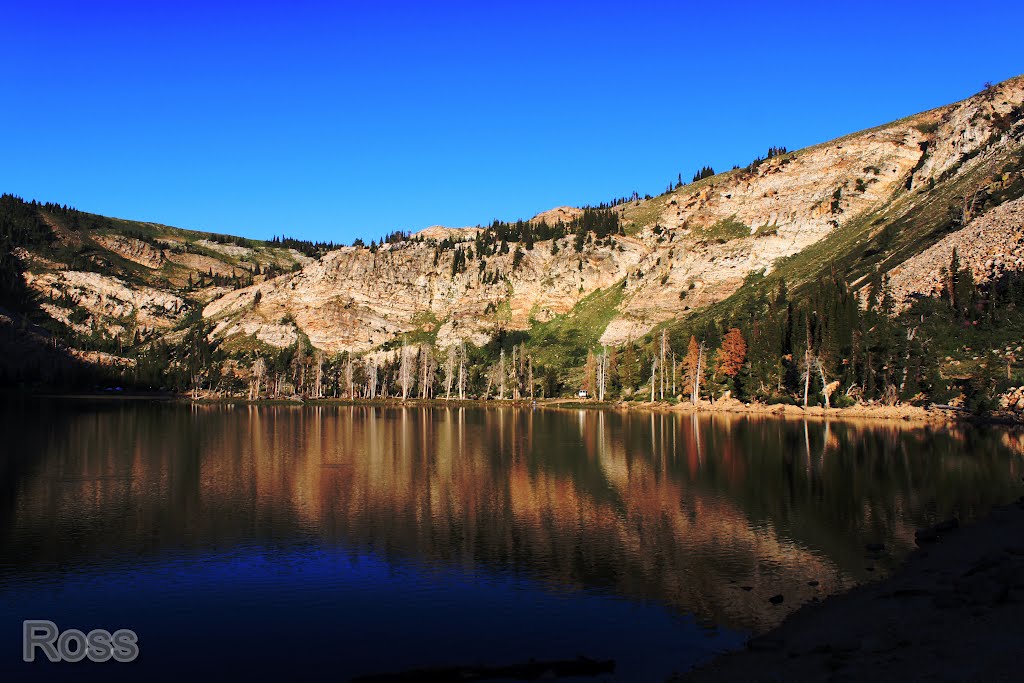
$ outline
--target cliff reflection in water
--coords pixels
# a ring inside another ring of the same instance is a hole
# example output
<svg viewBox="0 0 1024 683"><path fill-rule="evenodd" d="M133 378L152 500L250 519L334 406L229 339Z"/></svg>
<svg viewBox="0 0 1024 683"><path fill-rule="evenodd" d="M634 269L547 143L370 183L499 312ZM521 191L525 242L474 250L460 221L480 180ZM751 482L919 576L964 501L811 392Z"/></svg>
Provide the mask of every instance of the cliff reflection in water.
<svg viewBox="0 0 1024 683"><path fill-rule="evenodd" d="M322 544L430 566L457 566L468 572L513 572L561 589L589 589L663 603L731 627L755 628L776 622L800 601L872 576L865 568L887 560L865 559L864 543L881 541L898 555L912 546L914 528L951 513L969 517L1012 495L1022 461L1001 432L844 423L811 423L764 418L502 408L262 407L124 403L99 408L70 405L7 411L5 431L14 441L14 456L0 466L0 556L11 573L59 570L83 563L135 562L160 553L292 544ZM766 595L786 593L783 609L768 605Z"/></svg>

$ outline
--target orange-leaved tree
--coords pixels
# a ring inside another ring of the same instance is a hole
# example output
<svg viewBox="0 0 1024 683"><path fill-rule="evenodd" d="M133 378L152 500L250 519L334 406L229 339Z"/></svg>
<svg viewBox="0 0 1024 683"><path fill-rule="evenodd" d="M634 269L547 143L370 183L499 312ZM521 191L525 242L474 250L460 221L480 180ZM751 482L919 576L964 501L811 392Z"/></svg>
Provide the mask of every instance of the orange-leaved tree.
<svg viewBox="0 0 1024 683"><path fill-rule="evenodd" d="M747 351L747 345L739 328L733 327L726 334L716 355L717 364L716 371L730 378L735 378L740 371L746 359Z"/></svg>

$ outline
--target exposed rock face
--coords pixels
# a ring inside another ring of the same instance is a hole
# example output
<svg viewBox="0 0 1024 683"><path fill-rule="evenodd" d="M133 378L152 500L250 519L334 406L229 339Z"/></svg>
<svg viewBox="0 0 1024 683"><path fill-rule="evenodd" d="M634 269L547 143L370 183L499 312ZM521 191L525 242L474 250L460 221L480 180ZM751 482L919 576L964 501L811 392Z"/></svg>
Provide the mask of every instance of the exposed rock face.
<svg viewBox="0 0 1024 683"><path fill-rule="evenodd" d="M864 213L881 208L907 186L926 188L944 175L985 165L985 158L971 158L986 142L1005 133L1006 119L1024 103L1024 79L1014 79L974 98L879 128L763 162L752 171L738 170L706 179L646 202L630 202L621 208L624 217L641 225L657 224L663 230L659 237L647 226L637 236L654 248L639 266L643 277L631 276L618 318L611 323L601 341L615 345L649 330L656 323L679 315L681 307L697 308L721 300L736 290L747 274L771 268L778 258L798 253ZM749 230L749 236L718 244L708 237L732 221ZM1020 145L1020 120L1008 136L1009 144Z"/></svg>
<svg viewBox="0 0 1024 683"><path fill-rule="evenodd" d="M272 243L221 244L216 236L148 224L133 224L157 243L121 234L123 220L98 231L79 230L47 215L59 248L44 253L17 252L29 272L28 280L50 314L87 334L94 319L110 330L141 326L167 334L190 306L202 306L218 337L250 336L280 348L305 335L320 350L386 353L399 335L434 336L441 347L463 340L479 346L500 330L521 330L571 310L588 294L622 283L622 296L600 340L612 346L642 336L659 323L681 317L733 294L749 276L781 268L780 260L817 245L823 250L853 234L868 241L892 224L899 211L933 205L945 211L955 197L940 192L975 182L1017 172L994 167L1024 147L1024 77L1010 80L969 99L884 126L707 178L660 196L615 206L626 234L595 240L592 235L577 252L574 237L536 242L531 250L511 242L503 252L481 258L473 239L481 229L431 226L409 240L376 248L344 247L315 260ZM948 264L953 245L980 281L1024 266L1023 199L995 208L890 272L899 301L936 292L939 268ZM533 222L569 223L583 212L564 205L536 215ZM119 277L67 270L84 258L89 270L110 268ZM598 327L608 320L608 309L601 309ZM256 283L238 290L242 279Z"/></svg>
<svg viewBox="0 0 1024 683"><path fill-rule="evenodd" d="M79 306L89 311L94 316L120 321L132 318L135 324L153 329L168 329L178 321L185 308L185 302L177 296L158 289L136 285L132 286L117 278L91 272L66 271L58 273L44 273L38 276L30 276L27 283L45 300L55 294L68 296ZM43 308L54 318L74 326L69 319L70 311L52 303L43 303Z"/></svg>
<svg viewBox="0 0 1024 683"><path fill-rule="evenodd" d="M539 213L530 220L535 223L544 222L553 225L560 222L564 223L568 223L582 215L583 211L577 207L565 206L561 206Z"/></svg>
<svg viewBox="0 0 1024 683"><path fill-rule="evenodd" d="M977 170L987 161L976 153L987 144L1019 145L1022 134L1019 114L1024 97L1024 79L1013 79L971 99L897 122L706 179L653 199L629 202L617 208L631 236L616 236L610 244L588 244L579 255L568 238L560 241L558 254L551 255L551 242L538 242L514 270L511 253L487 257L483 271L479 257L469 259L465 272L452 275L453 250L437 251L432 240L472 238L475 230L434 227L420 233L427 241L385 245L375 253L363 248L343 248L293 274L231 293L209 304L203 314L217 321L216 335L252 334L276 346L291 342L301 330L316 347L329 351L369 351L412 331L435 331L442 346L462 339L480 344L498 329L522 329L570 309L585 295L625 279L624 297L600 341L614 345L642 335L655 325L730 296L751 273L770 271L781 257L794 255L870 212L879 212L894 201L926 201L928 188L953 174ZM580 209L562 206L534 217L552 223L578 217ZM982 262L997 268L1020 257L1015 246L1000 257L987 247ZM979 237L992 229L979 223Z"/></svg>
<svg viewBox="0 0 1024 683"><path fill-rule="evenodd" d="M449 238L455 241L461 241L471 239L482 230L480 228L472 227L455 228L436 225L424 229L415 234L416 237L441 241Z"/></svg>
<svg viewBox="0 0 1024 683"><path fill-rule="evenodd" d="M915 296L932 296L942 294L945 285L940 272L950 266L953 248L956 248L961 267L970 267L976 283L984 283L1007 272L1024 270L1024 199L1018 199L1001 205L973 220L965 227L948 235L938 242L890 271L890 284L898 307L907 307Z"/></svg>
<svg viewBox="0 0 1024 683"><path fill-rule="evenodd" d="M394 339L398 335L418 330L436 331L439 344L443 346L463 339L477 344L485 342L496 329L527 329L532 319L542 321L571 309L580 299L597 289L614 285L647 254L648 249L639 240L617 240L614 246L589 244L577 254L569 237L559 241L559 254L552 254L551 241L537 242L532 250L522 250L521 262L513 269L514 251L468 260L466 271L452 275L453 250L439 251L428 241L384 245L375 252L362 248L346 247L325 255L322 260L295 273L231 293L205 307L204 315L219 321L214 333L228 337L241 332L278 346L294 340L294 330L289 334L281 327L293 324L308 336L313 345L327 351L368 351ZM469 243L458 246L463 250L473 246Z"/></svg>
<svg viewBox="0 0 1024 683"><path fill-rule="evenodd" d="M120 235L96 235L94 239L108 249L131 261L150 268L159 268L163 265L165 258L163 251L141 240Z"/></svg>

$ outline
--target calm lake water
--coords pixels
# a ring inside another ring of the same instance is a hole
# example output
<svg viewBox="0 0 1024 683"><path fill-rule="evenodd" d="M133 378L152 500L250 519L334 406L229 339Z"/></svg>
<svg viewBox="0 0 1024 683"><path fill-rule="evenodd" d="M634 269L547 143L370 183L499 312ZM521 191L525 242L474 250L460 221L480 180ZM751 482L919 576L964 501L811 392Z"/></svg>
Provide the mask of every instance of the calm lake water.
<svg viewBox="0 0 1024 683"><path fill-rule="evenodd" d="M615 658L617 675L599 680L660 681L741 642L748 633L774 625L801 603L883 574L912 548L915 528L952 515L970 518L1019 494L1023 445L1017 433L994 429L916 427L898 424L787 421L765 417L664 415L574 410L498 408L199 406L163 402L47 400L3 404L0 468L0 679L151 680L279 675L284 680L346 680L355 675L443 665L506 664L536 659ZM21 663L21 624L23 619L51 619L62 629L131 628L139 635L140 657L131 663ZM884 556L868 557L864 545L884 542ZM774 607L767 598L782 593L786 603Z"/></svg>

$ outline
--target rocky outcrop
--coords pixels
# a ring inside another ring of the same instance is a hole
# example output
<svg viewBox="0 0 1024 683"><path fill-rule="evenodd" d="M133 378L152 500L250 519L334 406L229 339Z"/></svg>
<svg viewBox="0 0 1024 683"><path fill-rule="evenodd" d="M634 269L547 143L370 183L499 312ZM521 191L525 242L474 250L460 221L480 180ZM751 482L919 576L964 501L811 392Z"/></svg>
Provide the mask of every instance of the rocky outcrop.
<svg viewBox="0 0 1024 683"><path fill-rule="evenodd" d="M110 250L131 261L149 268L160 268L165 261L163 250L139 239L113 234L107 235L98 235L94 237L95 241Z"/></svg>
<svg viewBox="0 0 1024 683"><path fill-rule="evenodd" d="M217 335L249 334L275 345L290 343L300 332L317 347L329 351L370 351L411 332L435 334L441 346L463 339L479 345L500 329L523 329L569 310L586 294L624 280L623 299L600 341L614 345L645 334L656 325L724 299L736 291L751 274L771 272L781 258L795 255L868 213L884 210L893 200L926 201L928 188L950 175L974 169L985 161L977 152L997 139L1015 145L1024 94L1024 79L1011 80L973 98L908 119L708 178L656 198L629 202L617 207L628 234L588 244L577 254L570 239L562 239L555 255L550 242L538 242L513 266L515 244L505 254L469 258L464 272L452 273L456 249L468 255L476 230L433 227L419 233L417 240L381 246L378 250L342 248L292 274L225 295L209 304L203 314L217 321ZM550 223L567 222L581 213L581 209L559 207L535 216ZM1018 258L1013 250L1004 257L988 256L982 261L997 269ZM438 249L441 239L458 241L456 248ZM986 235L992 228L977 224L973 228ZM1010 207L999 215L1016 215Z"/></svg>
<svg viewBox="0 0 1024 683"><path fill-rule="evenodd" d="M998 404L1001 409L1011 411L1020 414L1024 413L1024 387L1009 387L998 399Z"/></svg>
<svg viewBox="0 0 1024 683"><path fill-rule="evenodd" d="M631 276L619 314L601 340L612 345L648 331L655 324L730 296L741 284L747 274L771 270L779 258L796 254L867 213L879 210L909 188L922 188L924 202L928 188L947 175L986 165L987 159L976 156L981 147L1002 136L1019 147L1024 79L1014 79L968 100L875 129L762 162L754 167L720 174L650 200L629 202L619 208L624 219L642 228L636 236L654 248Z"/></svg>
<svg viewBox="0 0 1024 683"><path fill-rule="evenodd" d="M170 329L179 319L186 309L184 300L177 296L155 288L129 284L118 278L91 272L67 271L57 273L49 272L34 276L29 273L28 284L38 294L44 309L54 318L74 327L74 322L70 320L71 310L63 306L48 302L63 296L74 302L75 306L85 311L93 318L104 321L108 331L112 330L112 321L125 321L131 318L136 325L152 329Z"/></svg>
<svg viewBox="0 0 1024 683"><path fill-rule="evenodd" d="M451 239L454 241L461 241L474 238L476 234L480 232L481 228L469 227L454 228L436 225L424 229L414 234L414 236L420 238L440 241L446 239Z"/></svg>
<svg viewBox="0 0 1024 683"><path fill-rule="evenodd" d="M201 307L220 338L247 336L280 348L304 337L324 352L387 352L402 335L435 340L443 347L461 340L480 345L499 331L523 330L569 311L594 291L622 284L616 307L589 318L604 344L615 345L643 336L658 324L680 318L731 296L748 279L801 260L780 261L818 245L823 250L840 241L845 249L860 248L910 209L934 205L945 211L963 190L983 182L1020 183L998 164L1019 154L1024 140L1024 78L1016 78L956 104L697 181L660 196L616 205L625 233L576 245L574 238L502 245L500 252L481 257L474 239L482 228L429 227L403 242L337 249L316 260L273 244L230 240L149 224L135 226L130 235L116 232L129 224L122 221L99 234L73 229L52 216L46 217L61 248L44 254L18 253L51 316L83 328L82 316L68 301L109 325L130 317L152 329L170 329L188 306ZM937 292L939 268L948 264L953 245L981 281L1024 266L1021 200L997 207L890 271L893 286L901 302ZM534 216L532 222L569 223L583 210L563 205ZM87 270L111 268L119 277L66 270L82 262Z"/></svg>
<svg viewBox="0 0 1024 683"><path fill-rule="evenodd" d="M941 295L945 287L943 275L950 267L953 249L957 250L958 259L962 267L969 267L976 282L985 283L1010 271L1024 271L1024 197L1001 205L973 220L965 227L948 235L927 249L917 254L890 271L890 284L898 307L903 308L909 305L915 297Z"/></svg>
<svg viewBox="0 0 1024 683"><path fill-rule="evenodd" d="M442 347L463 339L481 345L498 329L527 329L533 321L543 321L567 311L588 294L619 282L649 251L642 242L628 239L586 244L580 253L574 251L571 238L563 238L555 255L550 240L535 243L533 250L522 249L518 258L514 250L481 258L477 254L467 258L465 271L453 273L454 250L438 250L432 242L413 241L384 245L376 250L350 246L328 253L319 261L298 272L231 293L205 307L204 315L217 321L215 334L227 337L245 333L277 346L291 341L300 330L318 348L328 351L369 351L405 334L418 331L434 334ZM457 249L470 250L473 243L463 243Z"/></svg>
<svg viewBox="0 0 1024 683"><path fill-rule="evenodd" d="M569 223L583 214L582 210L576 207L566 206L561 206L539 213L530 220L535 223L545 222L550 225L554 225L558 223Z"/></svg>

